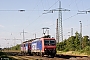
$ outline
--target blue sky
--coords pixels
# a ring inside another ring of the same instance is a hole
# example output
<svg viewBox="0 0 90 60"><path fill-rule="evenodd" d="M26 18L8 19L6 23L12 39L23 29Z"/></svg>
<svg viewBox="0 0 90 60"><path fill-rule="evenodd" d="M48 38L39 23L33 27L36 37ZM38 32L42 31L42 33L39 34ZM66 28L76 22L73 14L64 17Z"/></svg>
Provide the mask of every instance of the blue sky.
<svg viewBox="0 0 90 60"><path fill-rule="evenodd" d="M41 37L42 35L42 28L45 27L49 27L50 29L50 34L54 37L56 36L55 32L56 24L56 20L58 17L58 12L51 13L45 14L41 14L47 12L43 10L54 9L58 8L58 4L59 4L58 0L0 0L0 44L1 47L6 47L10 46L9 47L14 45L14 41L13 39L22 39L22 33L20 36L20 34L23 30L24 29L26 33L25 34L25 39L29 39L34 38L34 36L35 32L37 37ZM63 16L62 18L63 22L63 31L64 39L69 37L67 36L71 34L67 32L70 32L72 27L74 29L73 34L77 31L79 32L80 30L80 25L79 21L82 21L83 27L83 35L89 35L90 37L90 26L89 28L90 22L89 24L90 20L90 16L89 18L90 13L86 14L81 14L77 15L79 9L80 10L90 10L90 0L61 0L61 4L62 6L60 7L67 9L71 10L72 11L62 12ZM18 9L22 9L26 10L25 12L13 11L1 11L2 10L20 10ZM21 42L20 40L19 41L15 41L15 44L20 44ZM7 40L4 39L11 39L9 40L5 41Z"/></svg>

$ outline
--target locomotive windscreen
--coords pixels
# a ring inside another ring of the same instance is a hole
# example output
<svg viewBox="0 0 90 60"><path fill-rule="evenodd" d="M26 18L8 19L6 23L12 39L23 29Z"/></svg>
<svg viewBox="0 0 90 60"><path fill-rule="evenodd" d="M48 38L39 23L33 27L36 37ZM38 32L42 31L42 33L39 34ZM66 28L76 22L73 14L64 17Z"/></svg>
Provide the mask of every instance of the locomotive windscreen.
<svg viewBox="0 0 90 60"><path fill-rule="evenodd" d="M56 44L55 40L44 40L44 45L55 45Z"/></svg>
<svg viewBox="0 0 90 60"><path fill-rule="evenodd" d="M55 45L56 41L55 43L55 40L50 40L50 44L53 45Z"/></svg>

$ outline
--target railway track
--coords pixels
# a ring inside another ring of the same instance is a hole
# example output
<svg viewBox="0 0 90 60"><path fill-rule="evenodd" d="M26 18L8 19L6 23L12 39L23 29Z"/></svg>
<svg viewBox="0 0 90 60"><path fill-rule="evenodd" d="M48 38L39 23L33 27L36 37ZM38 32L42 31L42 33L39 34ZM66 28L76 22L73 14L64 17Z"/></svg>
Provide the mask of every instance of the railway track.
<svg viewBox="0 0 90 60"><path fill-rule="evenodd" d="M24 55L19 52L5 52L5 54L6 54L10 57L21 60L90 60L90 57L86 56L81 56L69 55L57 54L54 58L46 56L43 57L39 56L32 56Z"/></svg>
<svg viewBox="0 0 90 60"><path fill-rule="evenodd" d="M60 57L62 58L57 57L51 58L46 57L34 56L10 56L16 59L23 60L90 60L90 58L86 57L72 57L68 58L62 57L64 58Z"/></svg>

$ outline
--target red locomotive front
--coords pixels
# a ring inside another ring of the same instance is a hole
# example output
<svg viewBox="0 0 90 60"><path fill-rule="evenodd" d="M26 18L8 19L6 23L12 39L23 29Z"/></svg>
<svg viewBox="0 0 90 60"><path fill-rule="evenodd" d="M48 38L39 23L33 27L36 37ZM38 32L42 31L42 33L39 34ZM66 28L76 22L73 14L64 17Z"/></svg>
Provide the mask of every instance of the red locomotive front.
<svg viewBox="0 0 90 60"><path fill-rule="evenodd" d="M44 53L42 54L47 55L52 55L50 56L54 57L56 53L56 40L53 38L42 38L43 42L43 49L42 49Z"/></svg>

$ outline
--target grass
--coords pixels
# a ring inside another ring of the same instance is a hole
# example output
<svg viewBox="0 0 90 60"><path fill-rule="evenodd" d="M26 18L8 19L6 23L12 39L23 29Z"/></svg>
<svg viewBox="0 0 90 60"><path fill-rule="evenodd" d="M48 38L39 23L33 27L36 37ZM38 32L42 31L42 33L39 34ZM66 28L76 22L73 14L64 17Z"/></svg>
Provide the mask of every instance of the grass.
<svg viewBox="0 0 90 60"><path fill-rule="evenodd" d="M73 55L84 56L90 56L85 53L82 53L78 51L71 51L65 52L61 51L57 51L57 54L62 54L69 55Z"/></svg>

